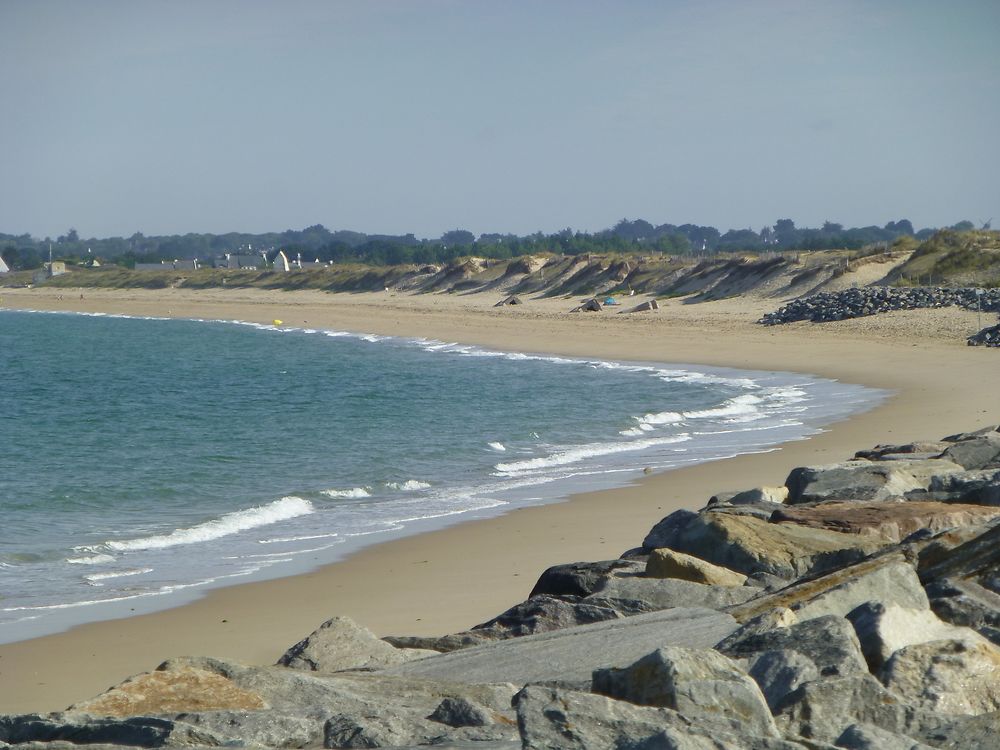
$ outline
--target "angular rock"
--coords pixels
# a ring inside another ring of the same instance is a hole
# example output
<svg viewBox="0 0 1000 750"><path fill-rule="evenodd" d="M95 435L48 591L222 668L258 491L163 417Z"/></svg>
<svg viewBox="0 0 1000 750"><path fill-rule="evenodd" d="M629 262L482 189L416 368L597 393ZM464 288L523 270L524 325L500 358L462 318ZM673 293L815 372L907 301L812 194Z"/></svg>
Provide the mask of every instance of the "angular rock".
<svg viewBox="0 0 1000 750"><path fill-rule="evenodd" d="M675 579L662 579L639 577L613 577L604 582L586 601L612 603L621 611L624 602L638 602L647 607L647 611L660 610L676 607L702 607L719 610L748 600L759 594L760 590L754 587L714 586Z"/></svg>
<svg viewBox="0 0 1000 750"><path fill-rule="evenodd" d="M941 619L952 624L971 628L996 644L1000 646L1000 595L970 580L944 578L928 583L926 589L932 611Z"/></svg>
<svg viewBox="0 0 1000 750"><path fill-rule="evenodd" d="M1000 525L994 525L982 533L951 548L940 540L924 549L920 558L920 577L933 601L934 611L943 619L952 623L972 627L987 635L987 629L1000 628Z"/></svg>
<svg viewBox="0 0 1000 750"><path fill-rule="evenodd" d="M947 718L907 706L869 673L807 682L787 695L777 708L775 716L779 729L810 739L833 743L853 724L871 725L890 733L911 736L920 741L949 724Z"/></svg>
<svg viewBox="0 0 1000 750"><path fill-rule="evenodd" d="M1000 432L994 431L990 432L953 443L942 453L941 458L955 463L968 470L991 468L1000 469Z"/></svg>
<svg viewBox="0 0 1000 750"><path fill-rule="evenodd" d="M831 500L869 502L903 497L907 492L928 489L933 477L961 471L962 467L952 462L938 459L928 460L898 461L877 461L855 460L824 466L800 467L792 470L785 483L789 490L789 504L827 501Z"/></svg>
<svg viewBox="0 0 1000 750"><path fill-rule="evenodd" d="M486 708L472 701L462 698L445 698L428 718L433 721L454 727L473 726L484 726L495 723L494 715Z"/></svg>
<svg viewBox="0 0 1000 750"><path fill-rule="evenodd" d="M592 671L600 668L625 666L665 644L707 649L736 629L736 622L728 615L700 608L675 608L669 610L491 643L445 654L441 654L387 669L383 674L443 679L467 683L510 683L522 685L532 682L555 682L582 689L589 689Z"/></svg>
<svg viewBox="0 0 1000 750"><path fill-rule="evenodd" d="M855 458L870 460L882 460L892 456L905 456L910 459L917 455L928 458L939 455L952 444L945 441L922 441L898 445L893 444L876 446L872 449L859 451L855 453Z"/></svg>
<svg viewBox="0 0 1000 750"><path fill-rule="evenodd" d="M231 710L259 710L267 707L267 703L258 692L241 687L228 678L214 671L193 666L184 666L174 670L159 670L134 676L94 698L74 704L69 710L100 716L122 717L149 714L172 714L186 712Z"/></svg>
<svg viewBox="0 0 1000 750"><path fill-rule="evenodd" d="M728 501L731 505L758 504L767 503L782 504L786 502L788 498L789 492L788 488L784 486L773 487L767 486L740 492L733 495Z"/></svg>
<svg viewBox="0 0 1000 750"><path fill-rule="evenodd" d="M515 696L519 728L524 750L704 750L804 750L806 745L777 738L735 734L712 728L704 728L671 709L639 706L597 695L542 686L527 686Z"/></svg>
<svg viewBox="0 0 1000 750"><path fill-rule="evenodd" d="M469 635L480 635L489 640L496 640L552 631L569 627L622 618L621 614L613 608L601 606L573 597L562 599L545 595L536 595L506 611L492 620L476 626L469 631Z"/></svg>
<svg viewBox="0 0 1000 750"><path fill-rule="evenodd" d="M962 717L949 723L947 727L943 728L936 733L935 738L937 747L943 750L995 750L997 745L997 728L1000 724L1000 712L976 716Z"/></svg>
<svg viewBox="0 0 1000 750"><path fill-rule="evenodd" d="M647 552L657 548L674 548L673 543L680 533L699 518L699 513L684 509L680 509L658 521L647 534L642 544L642 548Z"/></svg>
<svg viewBox="0 0 1000 750"><path fill-rule="evenodd" d="M772 523L787 523L845 533L875 536L889 542L898 542L915 532L925 529L934 532L958 526L974 525L993 518L1000 517L1000 508L988 508L972 505L914 501L907 502L851 503L829 502L809 507L788 507L775 511L771 518Z"/></svg>
<svg viewBox="0 0 1000 750"><path fill-rule="evenodd" d="M671 708L690 720L725 730L761 736L778 736L768 705L756 683L729 659L713 650L668 647L660 649L621 669L602 669L594 672L592 687L593 692L635 704Z"/></svg>
<svg viewBox="0 0 1000 750"><path fill-rule="evenodd" d="M836 746L848 750L932 750L931 746L919 742L903 735L892 733L871 725L851 724L836 741Z"/></svg>
<svg viewBox="0 0 1000 750"><path fill-rule="evenodd" d="M281 666L310 671L332 672L350 669L370 669L403 663L412 659L427 656L430 652L396 648L375 636L372 632L347 617L337 616L323 623L318 629L286 651L276 663Z"/></svg>
<svg viewBox="0 0 1000 750"><path fill-rule="evenodd" d="M101 718L82 713L57 713L46 715L0 716L0 741L13 745L34 742L69 742L79 745L103 744L153 748L168 745L208 745L217 746L223 744L222 739L207 731L201 730L183 722L154 717L112 718Z"/></svg>
<svg viewBox="0 0 1000 750"><path fill-rule="evenodd" d="M902 554L894 552L869 559L825 575L802 580L774 593L761 596L743 604L735 605L726 610L742 623L775 607L786 607L792 609L801 621L829 614L844 617L852 610L868 601L879 601L914 609L924 609L928 607L927 597L914 570Z"/></svg>
<svg viewBox="0 0 1000 750"><path fill-rule="evenodd" d="M194 714L179 714L176 719L218 738L223 745L280 748L300 748L320 745L322 739L322 724L314 718L280 714L273 711L216 711L212 710Z"/></svg>
<svg viewBox="0 0 1000 750"><path fill-rule="evenodd" d="M712 510L690 519L683 519L684 525L670 529L670 533L658 534L664 547L694 555L713 563L748 575L763 572L790 579L812 572L826 570L855 562L885 545L876 539L785 524L772 524L764 520L743 514Z"/></svg>
<svg viewBox="0 0 1000 750"><path fill-rule="evenodd" d="M785 697L805 683L820 679L821 675L814 661L800 652L791 650L773 650L751 655L747 661L747 673L757 683L770 709L774 712Z"/></svg>
<svg viewBox="0 0 1000 750"><path fill-rule="evenodd" d="M920 643L897 650L885 664L879 675L886 687L912 705L939 713L976 715L1000 710L1000 648L982 638L977 642L964 639Z"/></svg>
<svg viewBox="0 0 1000 750"><path fill-rule="evenodd" d="M874 673L880 670L893 653L904 647L935 641L950 639L961 639L978 642L982 640L974 631L942 621L932 611L925 609L909 609L880 602L868 602L849 612L847 617L853 626L869 669Z"/></svg>
<svg viewBox="0 0 1000 750"><path fill-rule="evenodd" d="M732 658L745 658L759 653L783 650L800 653L814 663L820 676L844 676L857 673L867 673L868 669L862 654L861 647L850 623L836 615L825 615L771 631L757 632L757 628L751 627L748 632L738 630L717 644L716 650Z"/></svg>
<svg viewBox="0 0 1000 750"><path fill-rule="evenodd" d="M592 593L610 576L620 573L641 573L645 566L639 562L618 559L598 562L579 562L553 566L544 571L529 594L529 598L542 594L554 596L576 596L585 597Z"/></svg>
<svg viewBox="0 0 1000 750"><path fill-rule="evenodd" d="M933 478L925 496L944 502L986 506L1000 506L1000 469L984 469L956 473ZM910 493L910 497L917 497L916 493Z"/></svg>
<svg viewBox="0 0 1000 750"><path fill-rule="evenodd" d="M747 576L690 555L665 548L652 550L646 565L646 576L653 578L669 578L716 586L742 586L746 581Z"/></svg>

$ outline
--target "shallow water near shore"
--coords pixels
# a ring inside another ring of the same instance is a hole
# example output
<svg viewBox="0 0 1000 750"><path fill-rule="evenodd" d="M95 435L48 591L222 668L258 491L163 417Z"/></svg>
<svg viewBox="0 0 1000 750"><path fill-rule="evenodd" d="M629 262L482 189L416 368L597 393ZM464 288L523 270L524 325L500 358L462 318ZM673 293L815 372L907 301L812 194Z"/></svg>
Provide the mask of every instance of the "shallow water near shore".
<svg viewBox="0 0 1000 750"><path fill-rule="evenodd" d="M660 472L699 461L764 450L814 434L824 425L878 404L884 392L791 374L585 360L502 352L432 341L354 335L341 332L235 323L0 311L0 376L6 387L0 417L0 593L0 642L19 640L84 622L179 604L206 588L305 571L394 536L563 498L573 492L621 485L640 477L645 468Z"/></svg>

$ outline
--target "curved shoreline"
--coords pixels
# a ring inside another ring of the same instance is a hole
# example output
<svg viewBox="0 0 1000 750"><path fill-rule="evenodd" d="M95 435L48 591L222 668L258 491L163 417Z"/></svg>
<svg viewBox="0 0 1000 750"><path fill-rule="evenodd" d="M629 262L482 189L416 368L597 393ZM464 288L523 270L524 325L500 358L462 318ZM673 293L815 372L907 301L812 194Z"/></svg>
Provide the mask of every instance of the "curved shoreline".
<svg viewBox="0 0 1000 750"><path fill-rule="evenodd" d="M885 331L863 319L823 327L806 324L772 329L753 324L761 312L777 305L736 300L687 306L673 300L651 317L566 315L567 300L530 301L524 310L492 309L493 297L403 296L263 292L87 291L85 300L43 289L4 291L4 305L13 308L115 312L289 322L390 335L419 336L506 349L635 361L678 362L819 375L894 391L895 395L875 409L828 426L824 433L768 453L741 456L655 475L621 489L575 495L567 502L515 510L500 517L472 521L370 547L312 573L213 590L194 603L151 614L81 626L66 633L0 646L0 712L55 710L98 692L130 674L149 669L170 655L202 654L255 663L273 662L286 648L333 615L346 614L380 634L435 634L467 628L524 599L541 570L554 563L613 558L639 543L650 526L676 507L700 507L714 492L782 482L793 466L837 461L875 443L931 438L999 421L990 382L1000 364L994 353L930 334L944 314L957 326L975 327L975 314L934 311L903 315L899 331Z"/></svg>

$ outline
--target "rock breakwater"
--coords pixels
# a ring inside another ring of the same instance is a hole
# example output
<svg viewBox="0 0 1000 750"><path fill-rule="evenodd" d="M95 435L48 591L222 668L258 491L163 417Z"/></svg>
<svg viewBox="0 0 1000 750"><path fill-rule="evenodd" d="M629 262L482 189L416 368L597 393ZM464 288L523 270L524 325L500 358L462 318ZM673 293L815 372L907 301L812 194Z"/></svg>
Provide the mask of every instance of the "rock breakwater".
<svg viewBox="0 0 1000 750"><path fill-rule="evenodd" d="M83 745L147 747L406 748L546 749L575 748L781 749L810 748L996 748L1000 706L1000 428L992 427L932 441L874 446L839 464L796 468L782 485L714 497L699 511L678 511L657 522L643 540L616 560L568 563L545 570L526 601L468 631L435 638L397 637L381 639L346 618L335 617L293 646L275 666L248 666L205 657L174 659L60 713L0 717L0 742L43 750Z"/></svg>
<svg viewBox="0 0 1000 750"><path fill-rule="evenodd" d="M825 292L793 300L776 311L763 316L758 322L764 325L776 325L800 321L827 322L862 317L892 311L947 307L954 306L986 312L1000 312L1000 289L951 288L931 287L898 288L894 287L875 286L854 288L835 292Z"/></svg>

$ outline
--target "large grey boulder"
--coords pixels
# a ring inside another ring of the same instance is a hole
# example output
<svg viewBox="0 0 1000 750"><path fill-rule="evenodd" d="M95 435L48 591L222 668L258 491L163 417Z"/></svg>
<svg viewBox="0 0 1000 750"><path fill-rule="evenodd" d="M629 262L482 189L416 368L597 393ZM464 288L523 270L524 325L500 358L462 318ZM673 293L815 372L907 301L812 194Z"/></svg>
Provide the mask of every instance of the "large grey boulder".
<svg viewBox="0 0 1000 750"><path fill-rule="evenodd" d="M825 575L801 580L781 590L732 607L726 611L743 623L769 610L780 607L788 607L802 620L831 614L844 617L852 610L868 601L880 601L913 609L926 609L928 605L927 597L913 568L901 553L894 552L872 558Z"/></svg>
<svg viewBox="0 0 1000 750"><path fill-rule="evenodd" d="M937 738L936 746L944 750L996 750L997 744L997 727L1000 727L1000 711L990 714L984 714L977 716L963 717L952 721L948 727L937 732Z"/></svg>
<svg viewBox="0 0 1000 750"><path fill-rule="evenodd" d="M908 461L877 461L855 460L830 465L800 467L792 470L785 483L789 490L788 504L831 501L852 501L865 502L886 500L905 496L907 492L928 489L933 477L960 471L964 468L950 461L940 459L918 460Z"/></svg>
<svg viewBox="0 0 1000 750"><path fill-rule="evenodd" d="M583 601L604 602L640 602L653 611L675 607L703 607L717 610L749 600L760 593L760 589L748 586L715 586L676 579L663 579L639 577L612 577L603 582L597 590Z"/></svg>
<svg viewBox="0 0 1000 750"><path fill-rule="evenodd" d="M909 737L884 730L874 726L861 724L851 724L836 741L836 746L848 750L932 750L931 746L919 742Z"/></svg>
<svg viewBox="0 0 1000 750"><path fill-rule="evenodd" d="M592 593L606 580L613 575L628 573L636 574L643 572L645 566L643 562L617 559L608 561L567 563L553 566L544 571L529 594L529 598L537 595L546 594L552 596L576 596L585 597Z"/></svg>
<svg viewBox="0 0 1000 750"><path fill-rule="evenodd" d="M143 716L127 718L104 718L82 713L67 712L45 715L0 716L0 742L12 745L36 742L70 742L77 745L91 745L100 744L152 748L174 745L206 745L217 746L223 744L223 740L209 731L198 729L188 723L165 718Z"/></svg>
<svg viewBox="0 0 1000 750"><path fill-rule="evenodd" d="M416 744L431 739L437 742L513 739L513 715L509 702L516 689L513 685L470 685L444 679L430 680L418 677L359 671L324 673L276 667L252 667L206 658L168 660L156 673L135 677L92 701L77 705L74 709L86 708L90 713L104 713L116 708L168 718L179 724L186 734L177 735L178 728L171 725L161 731L172 738L200 732L208 739L198 744L231 744L280 745L278 734L285 732L290 744L308 736L301 744L312 747L322 742L325 733L329 743L392 741L397 744ZM482 707L494 720L486 729L466 726L454 727L430 718L447 698ZM220 688L229 705L220 708L221 702L207 703L206 688ZM52 733L42 726L31 739L41 740ZM254 702L248 709L232 699L233 695L242 702L248 695ZM326 721L334 715L342 721L332 730ZM205 680L205 674L217 676L220 680ZM143 744L137 740L121 744Z"/></svg>
<svg viewBox="0 0 1000 750"><path fill-rule="evenodd" d="M785 697L803 684L819 679L821 675L814 661L798 651L781 649L756 653L746 659L748 675L757 683L770 709L774 712Z"/></svg>
<svg viewBox="0 0 1000 750"><path fill-rule="evenodd" d="M412 659L428 655L433 652L396 648L375 636L371 631L347 617L337 616L323 623L318 629L286 651L277 662L280 666L311 671L332 672L350 669L372 669L403 663Z"/></svg>
<svg viewBox="0 0 1000 750"><path fill-rule="evenodd" d="M935 613L945 621L974 628L988 638L1000 642L1000 523L969 539L958 538L961 543L951 547L941 542L926 547L920 556L919 573L931 599Z"/></svg>
<svg viewBox="0 0 1000 750"><path fill-rule="evenodd" d="M1000 469L993 468L955 473L938 477L934 477L926 493L927 497L946 502L996 507L1000 505ZM910 493L909 497L917 497L917 493Z"/></svg>
<svg viewBox="0 0 1000 750"><path fill-rule="evenodd" d="M802 750L808 746L779 738L730 733L713 727L704 727L671 709L635 705L603 696L545 686L532 685L524 688L515 698L519 728L524 750ZM818 750L818 745L808 745L811 749Z"/></svg>
<svg viewBox="0 0 1000 750"><path fill-rule="evenodd" d="M874 673L881 669L891 656L901 648L933 641L955 639L978 643L984 640L975 631L945 622L928 609L913 609L876 602L868 602L849 612L847 617L853 627L870 670Z"/></svg>
<svg viewBox="0 0 1000 750"><path fill-rule="evenodd" d="M180 714L177 719L205 734L219 738L220 744L280 748L299 748L319 745L322 739L322 727L319 721L310 717L292 716L271 711L206 711L197 713ZM172 738L168 744L177 744L177 738Z"/></svg>
<svg viewBox="0 0 1000 750"><path fill-rule="evenodd" d="M868 668L862 654L861 647L850 623L838 616L826 615L761 633L751 626L746 633L742 628L715 645L716 650L734 659L745 658L765 652L782 651L793 651L805 656L815 665L820 676L842 676L859 673L867 673Z"/></svg>
<svg viewBox="0 0 1000 750"><path fill-rule="evenodd" d="M768 573L787 579L795 578L808 573L832 569L857 561L886 545L878 539L786 524L774 524L752 515L720 509L688 517L678 517L668 526L661 521L646 538L645 547L652 538L661 546L692 555L743 574Z"/></svg>
<svg viewBox="0 0 1000 750"><path fill-rule="evenodd" d="M387 669L383 674L419 677L471 683L510 683L522 685L532 682L556 682L579 689L590 689L592 671L602 668L626 666L659 647L673 645L695 648L709 648L737 628L736 623L729 615L701 608L674 608L633 617L581 626L487 644L426 658Z"/></svg>
<svg viewBox="0 0 1000 750"><path fill-rule="evenodd" d="M680 509L658 521L647 534L642 544L642 549L648 552L658 548L673 548L673 543L680 533L699 517L698 513L685 509Z"/></svg>
<svg viewBox="0 0 1000 750"><path fill-rule="evenodd" d="M940 713L975 715L1000 711L1000 648L980 637L973 639L967 637L961 639L925 642L901 648L891 656L878 675L887 688L911 705Z"/></svg>
<svg viewBox="0 0 1000 750"><path fill-rule="evenodd" d="M989 468L1000 469L1000 432L994 431L989 432L953 443L941 455L942 459L950 461L970 470Z"/></svg>
<svg viewBox="0 0 1000 750"><path fill-rule="evenodd" d="M834 744L852 724L862 724L874 726L890 733L910 736L919 741L924 741L949 723L947 718L908 706L889 691L872 675L866 673L807 682L787 695L778 706L775 715L778 727L784 732Z"/></svg>
<svg viewBox="0 0 1000 750"><path fill-rule="evenodd" d="M778 733L764 697L755 682L726 657L712 650L668 647L660 649L621 669L604 669L593 672L592 692L641 705L665 707L676 710L686 718L704 725L754 735L776 737Z"/></svg>

